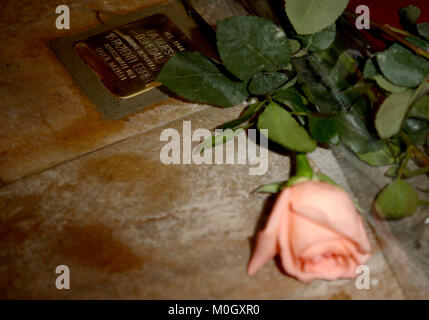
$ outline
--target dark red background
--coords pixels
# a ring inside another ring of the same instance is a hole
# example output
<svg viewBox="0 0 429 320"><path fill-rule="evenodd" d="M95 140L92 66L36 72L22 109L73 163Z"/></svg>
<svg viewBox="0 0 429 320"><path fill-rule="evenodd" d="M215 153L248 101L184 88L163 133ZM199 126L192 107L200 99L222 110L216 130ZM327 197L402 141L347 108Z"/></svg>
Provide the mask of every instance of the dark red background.
<svg viewBox="0 0 429 320"><path fill-rule="evenodd" d="M414 5L420 8L421 14L418 23L423 22L429 22L429 0L351 0L348 6L347 10L355 13L356 7L360 5L367 5L370 10L370 19L381 24L388 24L398 28L402 28L399 17L399 9L410 5ZM369 50L374 53L383 50L392 43L392 39L383 34L377 33L372 29L368 31L362 30L358 31L362 34L362 40L373 47Z"/></svg>
<svg viewBox="0 0 429 320"><path fill-rule="evenodd" d="M398 12L400 8L405 7L409 5L414 5L420 8L422 13L418 22L429 22L429 0L351 0L348 7L349 11L355 12L356 7L360 5L367 5L370 10L370 18L377 22L385 24L389 24L395 27L400 27Z"/></svg>

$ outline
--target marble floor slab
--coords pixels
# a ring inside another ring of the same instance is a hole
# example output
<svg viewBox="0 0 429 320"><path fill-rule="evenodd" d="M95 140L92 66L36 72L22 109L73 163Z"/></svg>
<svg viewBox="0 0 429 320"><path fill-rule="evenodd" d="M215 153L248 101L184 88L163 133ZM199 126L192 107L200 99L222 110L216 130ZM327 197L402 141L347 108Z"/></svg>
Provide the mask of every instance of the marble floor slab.
<svg viewBox="0 0 429 320"><path fill-rule="evenodd" d="M78 88L69 74L46 44L51 40L81 31L101 24L96 12L82 7L71 8L72 29L68 30L56 30L55 25L56 15L47 16L34 22L14 26L0 31L0 123L0 184L6 184L66 161L133 135L153 128L207 107L171 100L166 101L115 121L104 119L94 106Z"/></svg>
<svg viewBox="0 0 429 320"><path fill-rule="evenodd" d="M264 183L286 179L289 171L289 158L270 151L267 174L259 176L248 175L251 165L201 165L193 164L165 165L160 160L160 151L166 143L160 141L161 133L168 128L183 132L183 121L191 121L192 128L212 128L234 117L240 112L240 108L226 109L209 108L184 118L135 136L4 187L0 191L0 296L4 298L44 298L55 299L70 298L119 299L128 298L167 299L171 298L254 299L295 299L302 298L341 299L401 299L403 295L370 229L374 253L368 264L371 270L371 290L358 290L353 280L320 281L304 284L284 275L273 259L253 277L246 276L246 266L251 253L252 241L256 231L262 227L272 205L272 197L251 193L254 188ZM55 268L59 265L66 265L70 268L71 290L57 290L55 286Z"/></svg>
<svg viewBox="0 0 429 320"><path fill-rule="evenodd" d="M126 14L150 6L167 2L166 0L46 0L42 1L36 0L2 0L2 9L0 12L0 30L6 28L19 24L23 24L39 20L41 18L55 15L55 8L60 5L67 5L72 8L78 8L98 11L107 14Z"/></svg>

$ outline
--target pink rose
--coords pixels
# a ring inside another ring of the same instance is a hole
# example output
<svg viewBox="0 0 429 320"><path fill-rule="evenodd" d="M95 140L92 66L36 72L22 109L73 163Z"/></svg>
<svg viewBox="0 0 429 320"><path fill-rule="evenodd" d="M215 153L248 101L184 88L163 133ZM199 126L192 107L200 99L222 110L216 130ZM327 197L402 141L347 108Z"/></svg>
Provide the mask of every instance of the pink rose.
<svg viewBox="0 0 429 320"><path fill-rule="evenodd" d="M357 276L356 267L365 263L370 255L371 247L360 216L357 212L352 201L346 192L339 188L325 182L309 181L294 185L283 190L278 197L270 216L265 229L258 234L255 250L248 266L248 274L252 275L269 260L279 253L282 265L286 272L302 281L309 281L315 279L321 279L332 280L340 278L353 278Z"/></svg>

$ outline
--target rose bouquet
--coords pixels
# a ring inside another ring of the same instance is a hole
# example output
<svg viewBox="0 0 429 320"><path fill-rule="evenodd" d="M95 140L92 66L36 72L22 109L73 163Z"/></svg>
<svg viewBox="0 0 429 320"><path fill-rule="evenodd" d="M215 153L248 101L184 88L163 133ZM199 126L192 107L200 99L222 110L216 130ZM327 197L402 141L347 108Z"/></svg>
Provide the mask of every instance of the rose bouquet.
<svg viewBox="0 0 429 320"><path fill-rule="evenodd" d="M401 9L400 14L405 30L371 22L371 28L384 35L382 39L388 42L387 50L372 52L350 26L350 17L357 19L355 14L344 11L349 0L286 0L285 7L288 20L281 26L263 18L254 16L239 16L220 21L217 26L216 36L219 59L209 58L198 52L181 52L172 57L162 69L157 79L175 93L191 101L211 104L220 107L231 107L247 100L248 107L241 117L219 126L236 132L254 126L259 129L268 129L268 137L272 145L289 150L291 156L296 156L296 175L287 180L259 187L258 192L278 193L277 201L264 230L259 233L253 255L248 267L248 273L252 274L274 255L279 254L285 271L299 280L348 278L356 276L355 269L369 258L370 247L361 219L350 197L327 176L314 174L308 164L305 154L313 151L317 146L330 147L342 146L354 155L354 160L372 167L389 167L385 174L392 180L380 189L371 204L377 219L396 220L415 215L419 208L427 204L421 197L428 191L405 180L429 174L428 144L429 122L429 99L426 94L429 90L429 23L417 23L420 11L417 7L411 6ZM225 142L226 139L213 139L209 145Z"/></svg>

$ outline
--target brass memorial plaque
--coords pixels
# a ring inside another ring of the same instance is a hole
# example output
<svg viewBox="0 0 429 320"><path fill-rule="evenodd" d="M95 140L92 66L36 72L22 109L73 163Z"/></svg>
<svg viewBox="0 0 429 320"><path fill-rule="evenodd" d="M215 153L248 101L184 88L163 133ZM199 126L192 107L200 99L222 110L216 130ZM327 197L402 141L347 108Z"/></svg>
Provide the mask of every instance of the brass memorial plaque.
<svg viewBox="0 0 429 320"><path fill-rule="evenodd" d="M118 16L108 20L106 24L61 38L55 39L49 43L50 47L81 89L105 118L114 120L122 118L168 98L172 93L155 81L160 70L167 60L178 51L192 49L195 45L200 51L210 52L212 46L205 38L194 21L188 16L184 7L179 2L169 3L152 6L140 11L123 16Z"/></svg>
<svg viewBox="0 0 429 320"><path fill-rule="evenodd" d="M124 99L130 98L160 85L156 78L162 67L176 52L191 49L191 43L177 26L164 14L158 13L129 24L123 25L75 43L74 47L82 58L91 68L114 96Z"/></svg>

